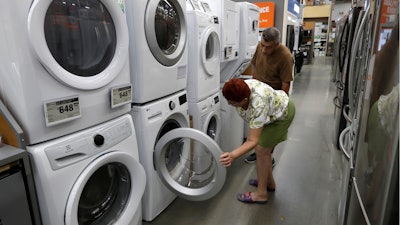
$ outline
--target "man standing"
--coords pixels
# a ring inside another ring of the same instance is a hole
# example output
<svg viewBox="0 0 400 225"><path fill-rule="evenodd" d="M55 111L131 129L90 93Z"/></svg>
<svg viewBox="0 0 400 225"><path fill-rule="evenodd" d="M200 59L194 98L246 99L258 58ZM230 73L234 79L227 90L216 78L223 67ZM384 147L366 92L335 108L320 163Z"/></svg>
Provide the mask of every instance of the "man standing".
<svg viewBox="0 0 400 225"><path fill-rule="evenodd" d="M261 40L258 45L255 53L252 59L251 63L253 67L253 78L261 81L268 84L273 88L277 90L281 90L285 91L287 95L289 95L290 83L293 79L293 67L294 63L292 55L289 49L285 46L280 44L280 31L274 27L270 27L263 30ZM248 163L252 163L256 161L256 155L257 154L253 153L244 160ZM274 166L274 158L272 162Z"/></svg>

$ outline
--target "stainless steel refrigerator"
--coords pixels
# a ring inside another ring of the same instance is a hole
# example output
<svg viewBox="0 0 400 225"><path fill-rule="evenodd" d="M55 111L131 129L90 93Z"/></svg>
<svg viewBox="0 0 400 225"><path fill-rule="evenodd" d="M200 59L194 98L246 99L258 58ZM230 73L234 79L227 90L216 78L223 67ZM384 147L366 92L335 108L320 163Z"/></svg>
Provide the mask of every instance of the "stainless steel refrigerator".
<svg viewBox="0 0 400 225"><path fill-rule="evenodd" d="M334 115L334 123L333 142L339 150L339 138L340 134L345 128L349 122L348 118L345 117L348 110L349 97L348 92L350 63L352 59L352 48L356 31L357 26L362 8L361 6L355 6L349 11L348 16L344 17L343 27L340 31L340 36L338 45L339 47L337 54L338 68L334 77L336 89L336 95L333 100L335 106Z"/></svg>
<svg viewBox="0 0 400 225"><path fill-rule="evenodd" d="M350 122L341 134L339 140L343 155L348 167L343 169L342 178L348 178L342 182L342 195L339 207L339 217L341 224L354 225L372 224L381 225L399 224L399 169L398 165L399 157L399 4L398 0L378 0L374 1L365 1L363 11L360 15L352 44L352 52L349 62L349 83L348 87L349 103L348 115Z"/></svg>

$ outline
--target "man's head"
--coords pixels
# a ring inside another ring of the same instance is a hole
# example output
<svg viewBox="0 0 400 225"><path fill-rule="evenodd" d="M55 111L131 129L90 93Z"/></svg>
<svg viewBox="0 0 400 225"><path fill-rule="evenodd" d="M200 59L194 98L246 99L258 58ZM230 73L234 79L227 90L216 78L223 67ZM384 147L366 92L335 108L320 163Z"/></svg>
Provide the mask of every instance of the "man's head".
<svg viewBox="0 0 400 225"><path fill-rule="evenodd" d="M280 42L280 32L277 28L273 27L271 27L263 30L261 39L260 44L261 49L264 54L271 55L278 46L279 46Z"/></svg>

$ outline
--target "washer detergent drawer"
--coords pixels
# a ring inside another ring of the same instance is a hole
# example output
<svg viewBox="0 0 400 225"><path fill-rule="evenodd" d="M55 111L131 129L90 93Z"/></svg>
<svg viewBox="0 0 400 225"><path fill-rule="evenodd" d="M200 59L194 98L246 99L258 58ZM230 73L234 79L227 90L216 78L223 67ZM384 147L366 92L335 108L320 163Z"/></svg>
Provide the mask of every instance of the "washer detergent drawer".
<svg viewBox="0 0 400 225"><path fill-rule="evenodd" d="M29 209L29 205L27 197L25 190L25 186L21 171L10 174L6 171L4 172L0 172L0 225L12 225L16 224L31 225L32 223Z"/></svg>

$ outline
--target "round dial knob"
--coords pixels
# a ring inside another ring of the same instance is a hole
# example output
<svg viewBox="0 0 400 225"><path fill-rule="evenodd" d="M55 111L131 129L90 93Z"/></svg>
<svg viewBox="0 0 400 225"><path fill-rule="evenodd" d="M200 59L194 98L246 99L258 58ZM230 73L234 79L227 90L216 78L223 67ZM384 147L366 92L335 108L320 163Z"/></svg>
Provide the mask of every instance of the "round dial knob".
<svg viewBox="0 0 400 225"><path fill-rule="evenodd" d="M98 134L94 136L94 142L96 146L100 146L104 144L104 137L101 135Z"/></svg>
<svg viewBox="0 0 400 225"><path fill-rule="evenodd" d="M174 102L172 100L171 102L170 100L169 105L170 110L174 110L176 106Z"/></svg>

